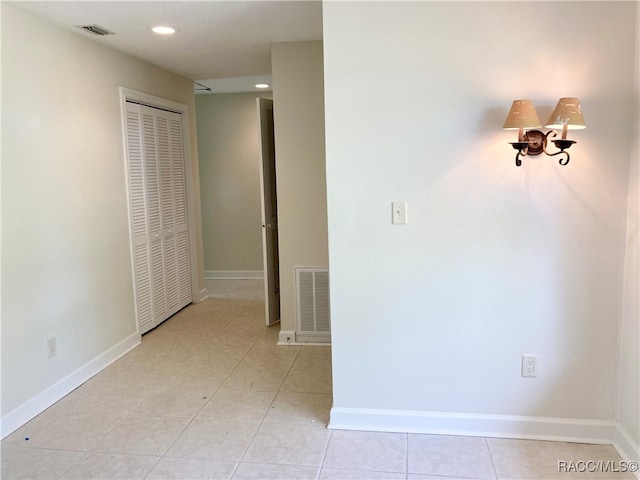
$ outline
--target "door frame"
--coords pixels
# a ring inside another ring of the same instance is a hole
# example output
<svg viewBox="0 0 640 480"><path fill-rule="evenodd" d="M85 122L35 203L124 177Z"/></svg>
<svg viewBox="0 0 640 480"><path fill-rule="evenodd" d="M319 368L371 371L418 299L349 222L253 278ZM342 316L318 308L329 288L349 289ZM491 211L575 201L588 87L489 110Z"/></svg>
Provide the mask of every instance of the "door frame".
<svg viewBox="0 0 640 480"><path fill-rule="evenodd" d="M194 183L193 160L191 150L190 118L188 105L176 102L149 94L124 87L119 87L120 99L121 121L123 140L123 150L128 222L130 245L132 282L134 290L136 328L140 334L137 299L135 293L133 235L132 229L130 187L126 130L126 102L130 101L180 114L182 123L182 136L185 177L186 201L188 225L191 286L192 303L198 303L203 300L200 288L199 271L196 236L196 204L194 190Z"/></svg>
<svg viewBox="0 0 640 480"><path fill-rule="evenodd" d="M269 264L273 259L273 242L268 237L268 230L272 230L271 223L271 219L266 217L266 211L267 201L270 204L265 187L266 178L276 175L274 166L274 171L265 172L265 153L266 149L264 141L263 120L263 106L265 102L270 102L271 111L273 116L273 99L260 97L256 97L256 102L259 144L260 153L259 158L260 196L261 206L261 214L263 265L263 270L265 309L265 320L267 325L272 326L281 321L281 311L280 290L271 297L271 285L273 281L273 269L269 269ZM277 305L278 318L273 320L271 312L276 301ZM273 133L273 141L275 146L275 133ZM282 274L278 264L279 277ZM277 223L277 207L275 213ZM276 224L275 231L278 232L278 227ZM279 247L279 242L275 242Z"/></svg>

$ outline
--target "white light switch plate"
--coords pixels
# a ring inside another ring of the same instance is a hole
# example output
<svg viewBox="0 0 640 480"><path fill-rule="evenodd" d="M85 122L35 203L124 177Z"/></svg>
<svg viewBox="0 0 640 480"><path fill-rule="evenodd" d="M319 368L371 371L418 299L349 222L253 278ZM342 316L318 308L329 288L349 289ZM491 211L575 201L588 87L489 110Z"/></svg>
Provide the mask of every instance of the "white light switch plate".
<svg viewBox="0 0 640 480"><path fill-rule="evenodd" d="M398 225L403 224L408 224L407 207L407 201L392 201L392 224Z"/></svg>

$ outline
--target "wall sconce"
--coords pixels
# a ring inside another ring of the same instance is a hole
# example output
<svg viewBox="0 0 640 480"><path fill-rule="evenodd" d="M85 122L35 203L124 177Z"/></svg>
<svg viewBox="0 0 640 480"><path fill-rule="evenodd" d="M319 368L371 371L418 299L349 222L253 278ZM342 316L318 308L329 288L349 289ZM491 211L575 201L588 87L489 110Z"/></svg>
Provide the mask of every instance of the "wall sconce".
<svg viewBox="0 0 640 480"><path fill-rule="evenodd" d="M509 142L517 152L515 159L516 166L521 166L522 162L521 158L528 155L535 156L544 153L549 156L561 155L559 162L563 166L568 164L570 157L567 151L576 141L566 139L568 129L582 129L586 127L578 97L562 97L558 102L545 127L552 129L546 133L540 132L541 125L531 100L514 100L503 126L503 130L518 130L518 142ZM548 138L556 137L557 133L554 129L562 129L561 138L551 140L559 150L557 152L551 153L546 150Z"/></svg>

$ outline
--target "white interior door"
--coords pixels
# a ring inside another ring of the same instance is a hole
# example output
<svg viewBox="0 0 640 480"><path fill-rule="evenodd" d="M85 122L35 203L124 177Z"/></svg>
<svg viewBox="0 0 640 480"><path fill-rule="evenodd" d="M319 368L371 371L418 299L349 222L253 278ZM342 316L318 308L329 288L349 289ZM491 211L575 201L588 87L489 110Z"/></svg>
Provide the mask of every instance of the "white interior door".
<svg viewBox="0 0 640 480"><path fill-rule="evenodd" d="M127 144L134 274L138 320L141 334L150 330L191 302L192 298L183 145L182 121L180 114L133 103L126 102L126 136Z"/></svg>
<svg viewBox="0 0 640 480"><path fill-rule="evenodd" d="M258 98L257 103L261 148L260 176L261 180L263 260L265 292L265 312L267 325L272 325L280 320L280 291L278 239L277 202L274 133L273 110L273 100Z"/></svg>

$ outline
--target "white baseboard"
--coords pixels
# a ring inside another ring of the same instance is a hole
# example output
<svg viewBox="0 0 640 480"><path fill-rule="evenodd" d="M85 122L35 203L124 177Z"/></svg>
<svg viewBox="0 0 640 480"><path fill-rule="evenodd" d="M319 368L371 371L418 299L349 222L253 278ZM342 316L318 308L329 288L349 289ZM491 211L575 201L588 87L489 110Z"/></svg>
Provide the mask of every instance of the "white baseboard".
<svg viewBox="0 0 640 480"><path fill-rule="evenodd" d="M620 423L616 422L612 441L612 445L624 461L633 461L640 464L640 445L632 439L632 438ZM640 472L636 471L634 474L636 478L640 480Z"/></svg>
<svg viewBox="0 0 640 480"><path fill-rule="evenodd" d="M226 279L263 279L264 275L263 270L234 270L230 271L224 270L216 270L212 271L205 271L205 280Z"/></svg>
<svg viewBox="0 0 640 480"><path fill-rule="evenodd" d="M282 331L282 329L279 333L279 337L277 345L288 345L311 346L331 346L331 343L323 342L312 342L314 341L306 342L308 341L301 342L296 340L296 331Z"/></svg>
<svg viewBox="0 0 640 480"><path fill-rule="evenodd" d="M193 303L199 303L205 301L209 296L209 292L207 288L202 288L204 289L201 289L198 295L198 301Z"/></svg>
<svg viewBox="0 0 640 480"><path fill-rule="evenodd" d="M285 331L281 330L279 333L279 337L277 345L296 345L295 338L295 331Z"/></svg>
<svg viewBox="0 0 640 480"><path fill-rule="evenodd" d="M1 438L4 438L78 387L141 343L141 334L135 332L79 368L4 416L1 420Z"/></svg>
<svg viewBox="0 0 640 480"><path fill-rule="evenodd" d="M584 443L611 444L613 439L615 423L610 421L537 417L451 413L412 411L405 411L332 407L328 429L360 430L373 431L454 435L561 441Z"/></svg>

